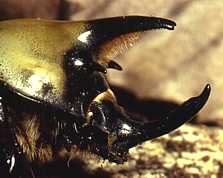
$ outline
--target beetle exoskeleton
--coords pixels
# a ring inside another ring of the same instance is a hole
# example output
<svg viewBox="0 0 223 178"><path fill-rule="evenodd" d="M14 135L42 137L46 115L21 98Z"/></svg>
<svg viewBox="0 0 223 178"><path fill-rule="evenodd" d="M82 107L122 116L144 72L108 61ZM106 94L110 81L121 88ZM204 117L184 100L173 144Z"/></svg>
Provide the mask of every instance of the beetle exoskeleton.
<svg viewBox="0 0 223 178"><path fill-rule="evenodd" d="M109 87L105 77L108 68L121 69L119 65L111 59L129 47L144 34L153 29L162 29L173 30L176 25L173 21L161 18L136 16L128 16L76 22L68 21L53 21L26 19L4 21L0 22L0 120L0 134L1 140L0 145L1 163L5 166L4 171L8 174L14 175L33 176L32 169L28 166L32 162L38 160L44 162L59 154L61 150L71 151L74 146L81 150L86 150L112 162L121 163L127 161L129 149L144 141L163 135L177 128L192 118L205 104L210 94L210 86L207 85L201 95L190 99L175 110L171 111L169 115L153 122L145 123L138 122L126 115L124 109L118 105L115 95Z"/></svg>

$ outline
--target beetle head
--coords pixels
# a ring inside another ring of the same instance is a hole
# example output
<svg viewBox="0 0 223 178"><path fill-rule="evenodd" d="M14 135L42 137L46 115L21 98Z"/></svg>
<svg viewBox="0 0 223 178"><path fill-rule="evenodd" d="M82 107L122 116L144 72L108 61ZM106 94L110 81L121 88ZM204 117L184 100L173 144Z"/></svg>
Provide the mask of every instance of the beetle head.
<svg viewBox="0 0 223 178"><path fill-rule="evenodd" d="M65 145L68 145L68 151L70 148L69 143L77 145L79 149L87 150L113 162L122 163L126 161L128 156L128 150L134 146L144 141L161 136L177 128L192 118L203 106L207 101L210 91L210 87L208 84L203 93L198 97L190 99L177 109L173 111L167 116L153 122L145 123L136 122L134 118L126 115L124 109L118 105L114 94L110 89L104 76L107 68L114 68L120 70L122 69L118 64L111 60L119 51L131 44L140 37L139 31L143 31L162 28L172 30L176 24L165 19L153 18L143 18L137 17L129 18L119 18L103 19L90 22L91 30L85 32L79 36L81 42L75 45L75 47L66 53L65 58L66 69L69 82L68 83L72 93L77 96L79 102L83 110L78 109L76 113L80 111L86 122L81 125L77 125L76 131L71 127L66 129L65 138ZM114 46L116 46L115 51Z"/></svg>
<svg viewBox="0 0 223 178"><path fill-rule="evenodd" d="M117 63L111 60L115 56L134 44L142 35L151 30L158 29L164 29L173 30L176 25L175 22L161 18L149 17L129 16L103 19L81 22L66 22L35 20L24 20L6 21L0 23L0 53L1 55L0 76L1 83L15 93L21 96L26 100L39 103L44 106L48 104L53 111L59 111L64 114L61 119L63 123L58 133L62 135L64 139L64 146L69 150L74 143L81 149L87 150L113 162L122 163L127 160L128 149L142 142L165 134L177 128L193 117L203 106L209 97L210 91L210 87L208 84L201 95L189 100L165 117L149 123L140 123L135 121L134 117L126 115L124 110L118 105L114 94L110 89L104 76L109 68L122 69Z"/></svg>

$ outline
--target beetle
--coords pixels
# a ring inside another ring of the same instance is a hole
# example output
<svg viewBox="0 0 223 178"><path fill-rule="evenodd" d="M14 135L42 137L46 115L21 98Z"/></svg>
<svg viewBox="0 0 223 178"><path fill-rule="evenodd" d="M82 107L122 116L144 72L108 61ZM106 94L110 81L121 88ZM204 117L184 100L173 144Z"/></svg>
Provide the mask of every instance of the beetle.
<svg viewBox="0 0 223 178"><path fill-rule="evenodd" d="M206 86L201 94L188 100L164 117L151 122L139 122L135 116L127 115L122 107L118 105L115 95L109 86L105 77L108 68L123 69L120 65L111 59L135 43L141 36L152 30L161 29L174 30L176 23L165 18L138 16L125 16L83 21L52 21L37 19L25 19L9 20L0 22L0 151L1 173L10 176L34 177L30 163L37 161L42 163L46 162L59 155L61 151L73 152L77 150L85 150L110 161L120 164L126 162L129 155L129 149L143 142L163 135L177 128L192 118L205 104L210 94L210 84Z"/></svg>

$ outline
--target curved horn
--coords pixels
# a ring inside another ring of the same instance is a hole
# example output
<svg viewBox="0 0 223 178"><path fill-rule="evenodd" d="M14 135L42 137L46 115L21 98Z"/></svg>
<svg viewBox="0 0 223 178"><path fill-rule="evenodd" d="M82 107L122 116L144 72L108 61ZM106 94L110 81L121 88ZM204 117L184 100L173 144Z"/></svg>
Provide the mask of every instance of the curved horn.
<svg viewBox="0 0 223 178"><path fill-rule="evenodd" d="M95 39L90 43L95 45L92 46L97 47L108 41L121 36L121 35L125 35L130 33L147 31L151 30L160 29L174 30L174 28L176 25L176 23L170 20L162 18L154 17L133 16L124 16L122 17L117 17L102 19L93 20L88 22L91 28L92 32L91 36Z"/></svg>
<svg viewBox="0 0 223 178"><path fill-rule="evenodd" d="M160 119L153 122L139 124L134 123L135 127L135 139L129 144L129 148L130 148L144 141L146 141L161 136L170 132L176 129L194 117L202 108L205 104L209 97L211 89L210 85L208 83L204 89L203 91L199 96L191 98L183 103L183 104L174 110L170 112L170 114L165 117Z"/></svg>
<svg viewBox="0 0 223 178"><path fill-rule="evenodd" d="M105 69L110 68L121 70L120 66L112 61L112 58L123 52L133 45L143 36L152 30L159 29L174 30L176 23L172 21L167 19L154 17L132 16L124 16L120 17L101 19L94 20L88 22L90 29L89 35L87 39L88 39L88 44L91 49L94 53L94 60L105 68Z"/></svg>

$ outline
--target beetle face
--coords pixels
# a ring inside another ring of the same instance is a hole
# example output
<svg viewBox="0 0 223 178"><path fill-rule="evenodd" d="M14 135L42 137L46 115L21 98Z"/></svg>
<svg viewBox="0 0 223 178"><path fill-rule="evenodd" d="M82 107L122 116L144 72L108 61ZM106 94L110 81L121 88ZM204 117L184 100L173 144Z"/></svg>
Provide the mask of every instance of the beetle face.
<svg viewBox="0 0 223 178"><path fill-rule="evenodd" d="M129 149L144 141L163 135L175 129L193 117L205 104L210 94L210 86L207 85L201 95L189 100L165 117L150 123L144 123L136 122L134 116L127 116L123 108L118 105L114 94L109 87L105 77L108 68L123 69L111 59L130 46L144 34L150 30L162 28L172 30L176 24L172 21L166 19L151 17L130 16L79 22L70 22L35 20L16 20L0 22L0 98L0 113L1 161L5 166L6 173L29 176L33 175L31 170L20 172L19 161L15 163L14 159L22 160L20 166L24 164L25 171L29 166L30 162L37 160L44 162L51 159L60 150L65 149L69 152L74 145L81 150L87 150L112 162L121 163L127 161Z"/></svg>

